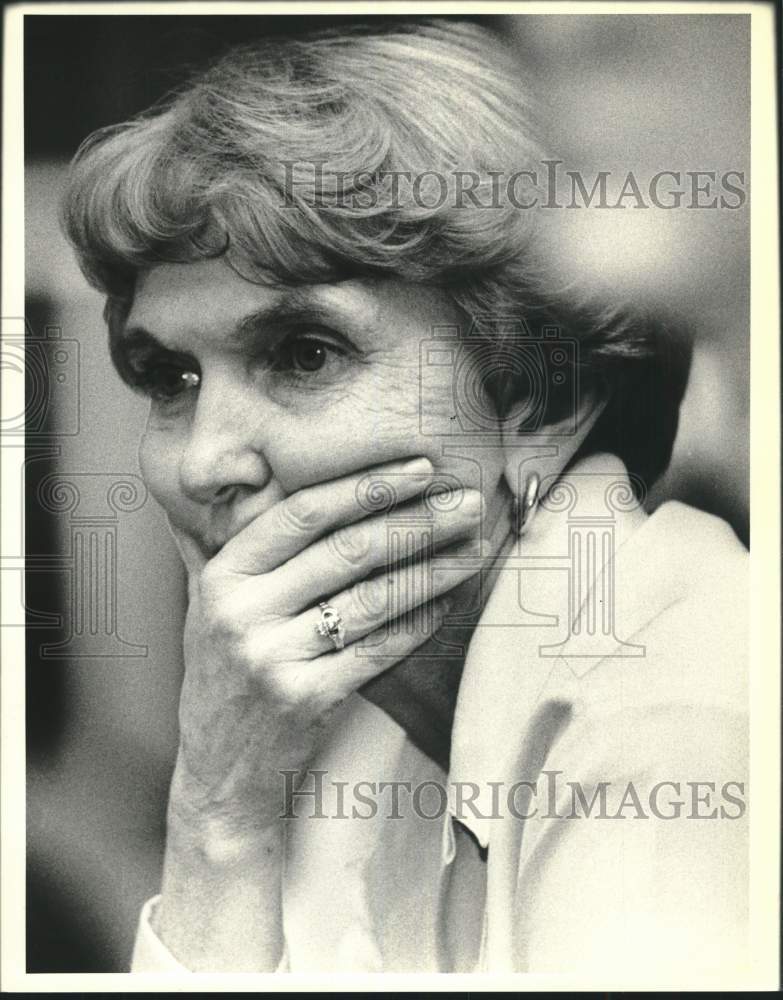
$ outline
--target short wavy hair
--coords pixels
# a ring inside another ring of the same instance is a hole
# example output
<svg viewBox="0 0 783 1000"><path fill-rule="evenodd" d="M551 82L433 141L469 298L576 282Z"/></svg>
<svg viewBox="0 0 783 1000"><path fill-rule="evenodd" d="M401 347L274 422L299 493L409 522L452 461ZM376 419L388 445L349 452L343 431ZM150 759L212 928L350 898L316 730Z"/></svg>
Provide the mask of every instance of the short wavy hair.
<svg viewBox="0 0 783 1000"><path fill-rule="evenodd" d="M536 215L504 196L492 177L537 168L546 156L515 55L489 30L455 18L363 24L237 46L142 115L88 136L74 158L63 206L63 224L86 278L105 295L112 357L132 302L137 275L159 264L222 257L249 281L271 271L281 283L322 283L354 277L394 277L439 287L469 316L520 319L530 329L552 323L579 342L580 379L599 378L611 398L584 449L611 449L647 486L667 467L691 357L687 339L621 303L598 303L572 286L559 289L557 276L539 253ZM408 175L446 177L449 195L430 204L407 187L390 191L387 178ZM500 414L506 411L522 390L501 379L492 391ZM572 393L553 393L545 419L561 419ZM458 175L471 175L473 197L455 197ZM343 177L343 197L335 198L331 178Z"/></svg>

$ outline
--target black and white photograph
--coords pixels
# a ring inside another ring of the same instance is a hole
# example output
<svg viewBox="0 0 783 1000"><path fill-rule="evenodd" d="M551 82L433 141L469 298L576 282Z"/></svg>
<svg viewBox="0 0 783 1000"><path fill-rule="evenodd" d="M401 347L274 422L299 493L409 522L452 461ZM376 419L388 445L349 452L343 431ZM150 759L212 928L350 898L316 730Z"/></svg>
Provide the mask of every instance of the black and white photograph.
<svg viewBox="0 0 783 1000"><path fill-rule="evenodd" d="M137 991L241 980L239 989L356 988L577 989L776 989L779 975L779 342L773 4L241 4L28 4L6 12L4 105L3 458L3 989Z"/></svg>

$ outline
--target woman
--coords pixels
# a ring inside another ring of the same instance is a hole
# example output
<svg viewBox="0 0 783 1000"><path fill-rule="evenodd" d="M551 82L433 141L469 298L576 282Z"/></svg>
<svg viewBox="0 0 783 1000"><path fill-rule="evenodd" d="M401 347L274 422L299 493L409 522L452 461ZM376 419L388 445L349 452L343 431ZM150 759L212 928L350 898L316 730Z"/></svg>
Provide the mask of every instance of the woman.
<svg viewBox="0 0 783 1000"><path fill-rule="evenodd" d="M178 753L171 786L162 890L142 912L132 969L267 971L532 971L709 970L741 959L746 855L744 630L737 606L746 572L746 554L725 524L674 502L646 515L643 494L668 463L687 371L687 350L660 325L559 283L556 254L529 207L543 159L512 57L482 28L444 21L352 29L237 49L148 115L90 137L76 157L65 207L65 225L88 279L106 294L111 354L124 381L152 399L139 459L146 482L167 515L190 581Z"/></svg>

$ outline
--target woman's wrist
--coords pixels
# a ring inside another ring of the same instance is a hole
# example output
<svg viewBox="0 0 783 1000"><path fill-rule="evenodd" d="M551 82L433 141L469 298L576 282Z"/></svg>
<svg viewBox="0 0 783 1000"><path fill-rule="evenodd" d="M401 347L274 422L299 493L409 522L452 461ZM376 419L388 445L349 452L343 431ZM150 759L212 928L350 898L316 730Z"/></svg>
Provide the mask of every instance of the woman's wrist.
<svg viewBox="0 0 783 1000"><path fill-rule="evenodd" d="M273 971L279 963L284 945L282 934L282 885L284 850L284 824L280 821L267 825L227 822L225 817L205 816L191 809L187 804L170 802L161 899L151 921L153 929L163 943L180 962L192 971Z"/></svg>
<svg viewBox="0 0 783 1000"><path fill-rule="evenodd" d="M173 774L169 792L167 819L168 824L184 830L192 830L195 838L209 846L214 840L247 841L252 842L258 835L273 836L271 831L280 829L283 812L282 801L282 785L267 796L269 802L258 801L258 793L252 798L249 794L229 796L216 794L213 789L192 773L180 751Z"/></svg>
<svg viewBox="0 0 783 1000"><path fill-rule="evenodd" d="M272 856L282 851L284 836L284 825L280 817L269 818L242 808L205 809L188 797L173 793L169 799L167 815L167 853L187 854L210 866L220 869L247 862L262 856Z"/></svg>

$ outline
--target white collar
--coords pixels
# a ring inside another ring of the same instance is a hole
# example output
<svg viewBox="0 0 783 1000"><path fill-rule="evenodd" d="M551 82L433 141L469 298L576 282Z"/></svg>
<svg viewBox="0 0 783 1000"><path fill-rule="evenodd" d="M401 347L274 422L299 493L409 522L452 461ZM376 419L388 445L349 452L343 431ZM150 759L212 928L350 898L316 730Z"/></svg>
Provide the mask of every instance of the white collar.
<svg viewBox="0 0 783 1000"><path fill-rule="evenodd" d="M469 782L477 785L476 810L485 816L491 814L491 781L503 781L505 760L518 752L519 741L543 688L557 664L567 664L578 679L660 611L659 604L646 593L633 603L632 624L624 603L622 623L612 622L613 597L606 599L615 568L640 546L628 541L649 535L645 527L651 520L634 497L625 467L615 456L594 455L576 464L552 488L539 506L529 530L504 560L469 647L457 699L452 735L449 779L450 809L486 848L492 821L475 815L469 806L459 807L458 794L472 795ZM633 648L625 647L622 655L634 655Z"/></svg>

